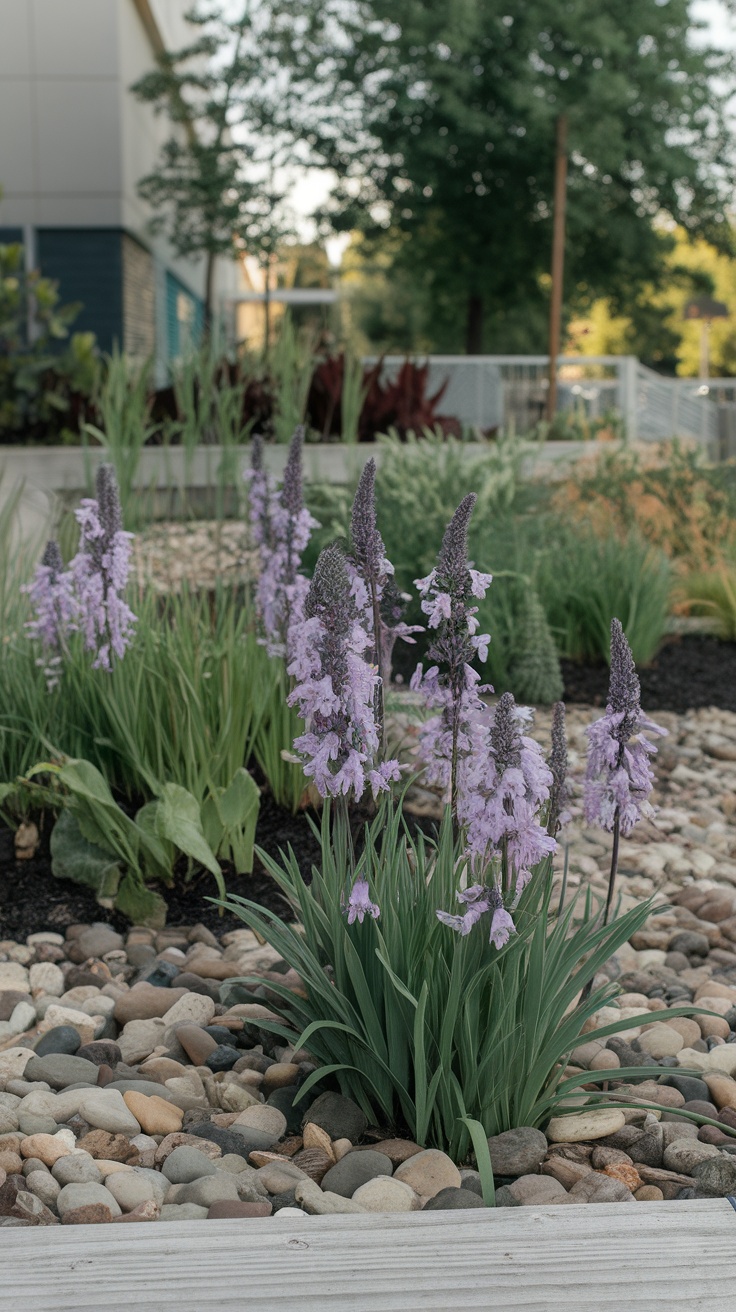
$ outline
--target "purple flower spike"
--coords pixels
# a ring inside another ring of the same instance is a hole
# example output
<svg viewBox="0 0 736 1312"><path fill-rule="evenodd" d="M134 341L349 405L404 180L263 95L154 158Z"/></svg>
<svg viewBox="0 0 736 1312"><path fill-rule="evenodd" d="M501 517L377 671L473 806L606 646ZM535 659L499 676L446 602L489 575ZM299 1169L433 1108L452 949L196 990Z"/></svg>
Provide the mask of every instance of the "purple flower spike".
<svg viewBox="0 0 736 1312"><path fill-rule="evenodd" d="M353 885L346 908L348 924L353 924L356 919L362 924L366 914L375 920L380 916L380 907L370 899L368 882L364 879L356 879Z"/></svg>
<svg viewBox="0 0 736 1312"><path fill-rule="evenodd" d="M522 732L532 713L517 706L511 693L504 693L493 711L477 723L471 749L459 766L458 817L465 830L467 849L473 868L482 873L490 861L496 859L502 863L503 893L516 901L531 877L534 866L556 850L556 843L539 822L540 811L548 804L553 778L538 744Z"/></svg>
<svg viewBox="0 0 736 1312"><path fill-rule="evenodd" d="M422 597L422 610L428 617L428 626L437 632L428 649L428 656L432 664L426 673L420 665L410 683L413 689L422 691L429 706L440 712L426 723L420 736L420 747L427 766L427 779L448 789L453 806L457 813L457 782L459 762L471 749L477 720L485 709L478 693L492 690L489 686L479 687L479 678L469 663L477 656L482 661L487 658L489 635L477 635L477 606L472 604L474 599L483 599L492 577L470 568L467 557L468 526L476 498L471 493L460 504L445 532L436 567L426 578L414 581Z"/></svg>
<svg viewBox="0 0 736 1312"><path fill-rule="evenodd" d="M245 475L249 482L248 495L250 525L252 540L259 550L260 568L256 594L256 602L265 645L270 655L290 657L291 651L291 631L302 619L308 582L299 571L303 552L317 523L303 505L302 464L303 428L299 427L292 437L280 494L273 479L263 468L263 443L260 437L253 438L251 467Z"/></svg>
<svg viewBox="0 0 736 1312"><path fill-rule="evenodd" d="M551 734L552 748L548 763L552 777L547 826L548 832L553 838L570 818L567 808L569 800L567 740L566 731L566 717L565 706L563 702L554 703Z"/></svg>
<svg viewBox="0 0 736 1312"><path fill-rule="evenodd" d="M627 836L642 817L650 817L655 813L648 799L654 782L651 760L657 749L645 733L663 736L667 731L643 714L640 704L640 686L629 646L619 620L613 619L611 629L611 667L608 702L605 715L588 728L589 747L584 790L584 808L586 821L612 833L617 824L622 835Z"/></svg>
<svg viewBox="0 0 736 1312"><path fill-rule="evenodd" d="M364 466L353 503L351 518L352 559L347 563L351 575L353 595L364 627L371 641L370 659L377 668L380 680L376 690L376 716L382 736L384 719L384 691L390 683L393 647L398 638L414 643L413 633L421 631L422 626L410 626L403 622L405 603L394 582L394 568L385 553L385 547L377 526L375 496L376 463L371 457Z"/></svg>
<svg viewBox="0 0 736 1312"><path fill-rule="evenodd" d="M96 478L97 500L85 499L75 514L80 527L80 547L70 566L79 607L78 626L84 634L86 648L95 653L93 668L111 669L115 659L121 659L131 641L136 618L122 596L128 583L132 534L123 531L121 510L116 477L112 465L100 465Z"/></svg>
<svg viewBox="0 0 736 1312"><path fill-rule="evenodd" d="M384 544L377 527L376 516L375 491L376 465L372 456L364 466L353 503L351 519L351 534L354 557L359 570L365 580L373 579L378 584L387 572L393 572L390 565L388 571Z"/></svg>
<svg viewBox="0 0 736 1312"><path fill-rule="evenodd" d="M400 778L397 760L378 762L379 734L375 714L375 695L379 677L374 667L364 659L371 642L357 611L347 566L339 547L335 543L321 553L303 606L303 619L293 627L293 654L287 670L296 682L288 704L297 706L307 731L295 740L294 749L303 758L305 775L312 777L321 796L352 796L359 799L367 784L374 793L387 790L391 781Z"/></svg>
<svg viewBox="0 0 736 1312"><path fill-rule="evenodd" d="M47 544L40 563L36 568L32 582L23 587L30 597L35 617L28 622L27 627L31 636L41 641L43 647L49 650L57 650L61 648L74 625L77 610L71 574L65 570L59 546L55 540L50 540Z"/></svg>

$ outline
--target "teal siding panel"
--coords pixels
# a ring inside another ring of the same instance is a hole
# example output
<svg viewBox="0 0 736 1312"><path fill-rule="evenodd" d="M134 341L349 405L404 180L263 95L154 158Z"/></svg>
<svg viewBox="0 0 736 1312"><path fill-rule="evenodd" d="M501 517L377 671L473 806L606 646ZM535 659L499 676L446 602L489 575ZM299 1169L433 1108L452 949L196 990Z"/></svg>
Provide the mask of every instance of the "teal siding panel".
<svg viewBox="0 0 736 1312"><path fill-rule="evenodd" d="M99 347L104 351L111 351L116 343L122 348L123 337L122 233L115 229L56 229L38 228L37 233L37 262L43 274L58 281L62 303L81 302L82 308L73 327L73 331L91 331L96 334Z"/></svg>
<svg viewBox="0 0 736 1312"><path fill-rule="evenodd" d="M174 274L166 270L166 335L168 361L174 360L186 355L201 344L204 331L204 305L202 299L193 294Z"/></svg>

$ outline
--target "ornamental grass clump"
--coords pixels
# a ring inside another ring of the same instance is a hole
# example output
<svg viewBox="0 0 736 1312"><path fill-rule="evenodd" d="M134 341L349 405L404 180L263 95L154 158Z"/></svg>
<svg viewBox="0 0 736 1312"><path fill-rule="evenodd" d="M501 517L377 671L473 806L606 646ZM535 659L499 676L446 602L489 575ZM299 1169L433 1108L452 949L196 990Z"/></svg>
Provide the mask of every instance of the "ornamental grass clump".
<svg viewBox="0 0 736 1312"><path fill-rule="evenodd" d="M305 884L294 852L260 858L294 909L297 927L246 899L232 897L226 906L273 946L301 979L300 993L271 981L278 1020L259 1022L294 1045L307 1047L317 1068L299 1089L299 1102L321 1081L335 1080L373 1122L407 1131L418 1143L444 1149L463 1162L472 1143L484 1179L484 1197L492 1202L493 1184L485 1137L518 1126L543 1126L583 1089L590 1106L616 1097L590 1088L608 1081L612 1072L567 1072L570 1053L583 1041L602 1040L635 1024L637 1017L596 1027L595 1014L617 994L609 980L586 987L653 911L649 901L607 921L588 893L565 904L554 886L552 863L557 834L567 818L568 792L564 708L556 706L549 763L526 731L531 715L507 693L490 708L475 663L486 658L488 635L478 635L474 605L492 581L467 563L467 530L475 499L465 497L446 530L435 570L418 583L432 638L430 670L418 671L413 687L424 692L431 715L419 739L427 776L450 798L436 834L412 831L388 785L399 774L396 762L379 762L374 687L378 674L365 658L371 643L340 548L323 551L308 596L292 669L307 730L298 747L325 800L320 828L321 858ZM633 750L629 738L643 727L630 675L617 675L615 706L607 718L633 789L642 791L641 749ZM369 787L378 793L378 808L354 845L346 805ZM658 1076L660 1069L617 1069L617 1080ZM619 779L601 781L614 789L620 817L630 818ZM616 765L598 730L592 739L609 772ZM687 1007L657 1014L664 1018L691 1013Z"/></svg>

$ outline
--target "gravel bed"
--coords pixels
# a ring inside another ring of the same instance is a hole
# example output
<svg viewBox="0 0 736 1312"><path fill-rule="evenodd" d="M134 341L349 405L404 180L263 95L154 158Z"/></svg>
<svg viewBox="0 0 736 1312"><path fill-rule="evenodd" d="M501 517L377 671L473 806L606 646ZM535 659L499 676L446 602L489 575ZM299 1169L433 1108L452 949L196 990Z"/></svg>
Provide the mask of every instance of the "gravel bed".
<svg viewBox="0 0 736 1312"><path fill-rule="evenodd" d="M294 1107L299 1086L313 1070L308 1051L294 1052L258 1026L269 1014L269 983L300 984L275 953L246 929L190 922L158 931L105 922L99 908L94 923L69 923L0 939L0 1226L111 1223L199 1218L483 1207L480 1180L472 1162L455 1164L443 1153L405 1138L399 1126L370 1126L359 1108L332 1090L315 1091ZM597 1014L597 1024L632 1018L637 1024L602 1043L583 1041L572 1055L573 1069L609 1072L610 1105L600 1111L580 1104L542 1129L521 1126L489 1141L500 1206L724 1197L736 1191L736 714L712 708L657 716L669 731L657 757L656 816L621 844L622 905L649 895L662 907L605 968L621 989L614 1005ZM584 884L605 891L609 842L575 818L568 828L569 895ZM568 715L572 770L581 770L590 708L572 707ZM411 760L417 727L409 710L394 713L393 731ZM426 824L438 813L438 798L415 787L410 803ZM692 1004L711 1014L663 1022L656 1017L667 1005ZM646 1065L660 1068L656 1079L617 1081L616 1070ZM262 982L247 994L229 980L254 973ZM550 713L541 711L533 732L546 742ZM688 1121L680 1111L711 1119L715 1126Z"/></svg>

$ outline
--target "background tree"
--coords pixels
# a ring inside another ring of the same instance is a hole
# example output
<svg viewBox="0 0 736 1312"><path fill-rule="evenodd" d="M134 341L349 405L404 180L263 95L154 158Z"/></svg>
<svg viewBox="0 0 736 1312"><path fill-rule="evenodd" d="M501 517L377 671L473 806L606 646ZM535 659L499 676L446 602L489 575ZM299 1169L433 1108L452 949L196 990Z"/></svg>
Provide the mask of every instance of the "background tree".
<svg viewBox="0 0 736 1312"><path fill-rule="evenodd" d="M566 284L568 305L580 309L604 293L617 313L635 300L642 287L658 285L672 237L656 219L668 215L688 232L726 249L731 241L723 206L732 184L724 110L731 57L693 44L692 0L610 0L603 8L584 0L529 0L513 6L501 0L354 0L349 8L334 0L331 44L314 54L322 85L342 108L340 131L323 127L318 141L323 158L338 176L329 220L337 227L358 228L378 247L390 240L396 268L406 270L426 295L425 333L436 347L465 342L466 349L544 349L555 123L559 113L568 114L570 151Z"/></svg>
<svg viewBox="0 0 736 1312"><path fill-rule="evenodd" d="M299 54L307 37L313 45L317 39L316 22L308 4L295 19L288 0L241 0L225 12L221 4L200 4L186 15L201 33L189 46L159 56L157 69L144 76L132 88L135 95L169 117L175 129L164 145L155 169L139 182L139 192L153 209L152 230L165 231L180 256L206 258L206 317L210 323L213 305L215 260L220 255L235 258L239 251L257 256L268 269L280 242L293 231L287 204L289 184L288 168L306 158L301 134L306 130L315 87L299 68Z"/></svg>

